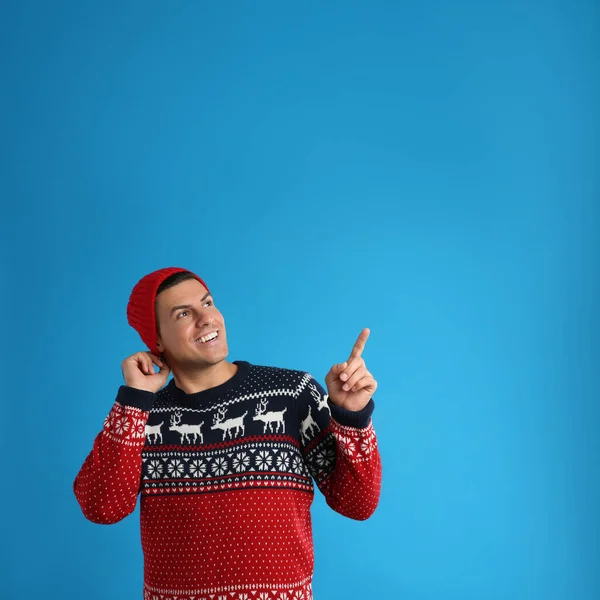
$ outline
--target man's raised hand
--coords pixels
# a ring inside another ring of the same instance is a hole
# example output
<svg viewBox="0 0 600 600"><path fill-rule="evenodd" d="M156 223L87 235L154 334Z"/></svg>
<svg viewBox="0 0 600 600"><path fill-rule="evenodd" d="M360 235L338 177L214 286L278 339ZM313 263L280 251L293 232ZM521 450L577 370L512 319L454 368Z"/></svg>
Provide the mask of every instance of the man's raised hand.
<svg viewBox="0 0 600 600"><path fill-rule="evenodd" d="M334 365L330 370L325 379L330 400L335 404L348 410L359 411L366 406L377 388L377 383L366 367L362 354L367 340L371 331L366 327L361 332L354 345L347 361Z"/></svg>
<svg viewBox="0 0 600 600"><path fill-rule="evenodd" d="M154 354L150 352L138 352L124 359L121 365L125 384L130 387L154 393L158 392L166 383L170 372L169 368L164 361ZM158 373L155 373L154 364L160 369Z"/></svg>

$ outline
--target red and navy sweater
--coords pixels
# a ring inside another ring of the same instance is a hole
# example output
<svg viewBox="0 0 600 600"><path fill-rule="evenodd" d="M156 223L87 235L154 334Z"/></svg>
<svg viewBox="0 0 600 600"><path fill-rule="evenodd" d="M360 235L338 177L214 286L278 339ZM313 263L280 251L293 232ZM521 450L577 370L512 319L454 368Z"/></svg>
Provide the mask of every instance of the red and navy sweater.
<svg viewBox="0 0 600 600"><path fill-rule="evenodd" d="M144 596L145 600L312 600L314 556L310 508L314 498L313 479L331 508L350 519L365 520L373 514L379 501L382 469L372 418L373 398L362 411L349 411L332 404L322 386L307 372L235 362L239 369L226 383L204 391L187 395L172 380L156 394L123 385L101 431L74 482L74 492L86 518L100 524L114 524L133 512L140 493L141 536L144 559Z"/></svg>

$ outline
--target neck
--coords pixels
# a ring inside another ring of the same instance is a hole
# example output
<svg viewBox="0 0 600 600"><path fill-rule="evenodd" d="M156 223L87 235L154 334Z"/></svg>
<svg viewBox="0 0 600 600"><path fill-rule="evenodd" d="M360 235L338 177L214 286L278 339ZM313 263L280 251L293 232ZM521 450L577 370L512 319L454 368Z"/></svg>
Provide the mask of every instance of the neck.
<svg viewBox="0 0 600 600"><path fill-rule="evenodd" d="M223 360L217 364L198 367L192 370L188 369L184 370L180 367L172 367L173 378L176 386L187 394L192 394L204 391L222 384L234 376L238 369L238 366Z"/></svg>

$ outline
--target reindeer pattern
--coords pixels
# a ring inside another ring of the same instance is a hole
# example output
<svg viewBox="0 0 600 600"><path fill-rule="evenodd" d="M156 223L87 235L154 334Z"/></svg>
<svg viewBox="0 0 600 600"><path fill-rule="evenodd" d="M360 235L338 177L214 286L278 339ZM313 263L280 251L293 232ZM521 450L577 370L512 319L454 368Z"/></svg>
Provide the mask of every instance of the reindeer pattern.
<svg viewBox="0 0 600 600"><path fill-rule="evenodd" d="M241 430L242 437L245 433L244 419L248 412L243 413L240 417L224 420L227 408L218 408L216 416L214 414L214 421L211 430L220 429L223 431L223 441L229 436L232 440L234 435L231 431L235 430L236 437Z"/></svg>
<svg viewBox="0 0 600 600"><path fill-rule="evenodd" d="M331 416L331 411L328 404L328 394L321 395L318 390L316 385L313 383L309 383L308 387L312 396L316 403L319 411L325 408L328 412Z"/></svg>
<svg viewBox="0 0 600 600"><path fill-rule="evenodd" d="M164 425L164 421L154 426L145 425L145 434L149 443L155 443L159 437L162 445L163 441L161 430L162 425Z"/></svg>
<svg viewBox="0 0 600 600"><path fill-rule="evenodd" d="M281 411L273 411L265 412L269 401L263 398L256 409L255 415L253 418L254 421L262 421L264 424L263 434L267 432L267 430L271 432L278 433L281 425L282 431L280 432L285 433L285 421L284 417L287 407L286 407ZM275 430L273 432L273 426L275 426Z"/></svg>
<svg viewBox="0 0 600 600"><path fill-rule="evenodd" d="M182 415L180 411L176 411L174 415L172 415L169 430L178 432L181 437L181 445L186 441L190 444L190 435L195 443L198 436L200 443L203 443L203 436L201 428L204 422L197 425L181 425L181 421Z"/></svg>
<svg viewBox="0 0 600 600"><path fill-rule="evenodd" d="M323 422L321 418L314 419L323 409L331 416L327 393L322 394L314 383L309 382L307 386L312 401L303 403L301 407L300 421L296 423L294 418L296 409L293 398L289 398L289 406L279 399L269 398L269 394L264 395L255 400L247 400L227 405L215 406L205 419L198 423L197 411L187 411L180 407L173 407L172 412L169 416L169 426L167 431L163 431L164 420L154 425L146 424L145 431L147 444L165 444L164 435L168 438L166 443L191 444L189 445L204 444L206 435L213 431L220 431L221 441L232 440L251 434L292 434L296 431L305 444L322 430ZM254 416L247 418L251 410ZM208 427L204 426L209 422L213 423ZM215 441L213 433L209 438ZM179 438L172 438L175 433Z"/></svg>

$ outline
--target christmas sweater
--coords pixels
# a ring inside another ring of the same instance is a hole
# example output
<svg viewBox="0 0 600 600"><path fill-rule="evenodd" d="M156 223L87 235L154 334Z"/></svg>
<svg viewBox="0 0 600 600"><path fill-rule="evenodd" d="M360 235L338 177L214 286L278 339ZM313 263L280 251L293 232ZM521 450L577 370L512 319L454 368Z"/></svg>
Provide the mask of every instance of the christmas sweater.
<svg viewBox="0 0 600 600"><path fill-rule="evenodd" d="M372 418L373 398L362 411L349 411L332 404L322 386L307 372L233 361L239 367L233 377L221 385L191 395L178 388L173 379L156 394L123 385L74 482L74 493L85 517L96 524L116 523L134 511L139 494L141 535L144 563L143 597L147 600L312 600L314 553L310 507L314 498L314 481L332 510L352 519L365 520L373 514L379 501L382 469Z"/></svg>

